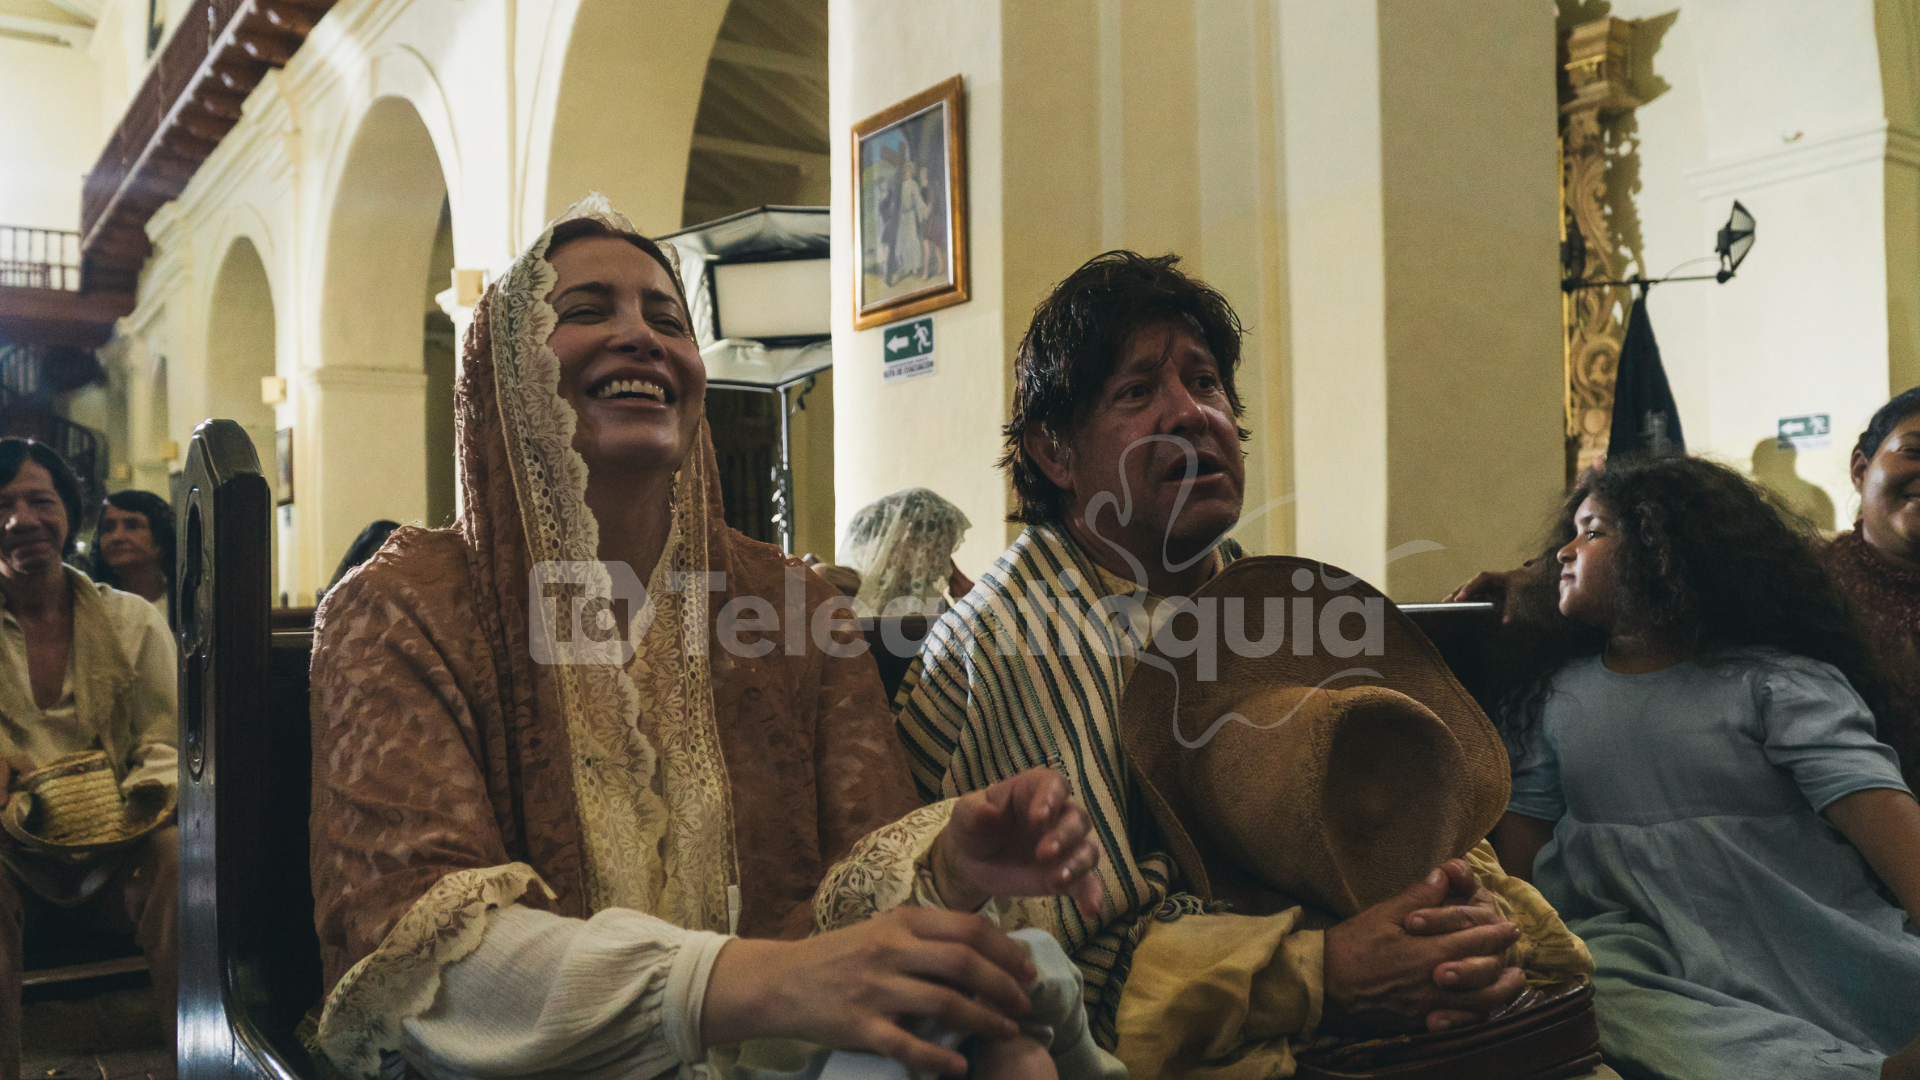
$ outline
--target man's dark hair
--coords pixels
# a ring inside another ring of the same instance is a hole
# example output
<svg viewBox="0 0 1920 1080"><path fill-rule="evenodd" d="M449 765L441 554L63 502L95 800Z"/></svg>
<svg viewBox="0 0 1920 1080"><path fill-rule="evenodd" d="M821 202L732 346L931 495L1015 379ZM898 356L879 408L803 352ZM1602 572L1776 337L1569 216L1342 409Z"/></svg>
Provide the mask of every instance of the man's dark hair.
<svg viewBox="0 0 1920 1080"><path fill-rule="evenodd" d="M74 552L82 521L83 503L79 481L62 456L48 445L29 438L8 437L0 439L0 488L12 483L25 463L30 460L46 468L64 505L68 521L62 554L69 555Z"/></svg>
<svg viewBox="0 0 1920 1080"><path fill-rule="evenodd" d="M104 504L123 511L142 514L155 541L160 565L170 591L175 581L177 549L176 522L174 512L168 501L157 494L139 489L127 489L107 495ZM96 526L96 539L92 549L89 573L93 580L118 588L124 588L118 575L107 562L98 540L98 526Z"/></svg>
<svg viewBox="0 0 1920 1080"><path fill-rule="evenodd" d="M1056 438L1071 439L1106 379L1113 373L1131 336L1143 326L1164 321L1181 322L1201 338L1218 364L1221 382L1236 419L1244 412L1234 381L1241 354L1242 325L1226 299L1210 286L1177 270L1178 255L1150 257L1118 249L1094 257L1068 276L1039 304L1017 354L1012 415L1003 429L1004 451L998 465L1009 472L1017 503L1008 520L1038 525L1064 517L1063 493L1047 478L1025 447L1025 430L1036 421ZM1249 430L1238 428L1242 441L1250 437Z"/></svg>
<svg viewBox="0 0 1920 1080"><path fill-rule="evenodd" d="M1885 439L1903 422L1911 416L1920 412L1920 387L1915 387L1895 396L1875 413L1857 441L1855 449L1870 461Z"/></svg>

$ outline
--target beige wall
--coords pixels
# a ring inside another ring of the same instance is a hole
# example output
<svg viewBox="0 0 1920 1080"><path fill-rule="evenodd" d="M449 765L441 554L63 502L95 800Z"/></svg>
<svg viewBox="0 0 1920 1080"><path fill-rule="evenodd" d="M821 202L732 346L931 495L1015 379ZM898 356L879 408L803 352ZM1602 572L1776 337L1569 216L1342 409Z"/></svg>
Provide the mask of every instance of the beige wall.
<svg viewBox="0 0 1920 1080"><path fill-rule="evenodd" d="M1558 245L1557 116L1549 57L1556 41L1550 12L1528 0L1486 0L1470 5L1380 3L1379 48L1385 303L1387 482L1385 548L1437 542L1442 548L1392 562L1385 579L1393 597L1433 601L1487 566L1509 566L1525 555L1563 489L1562 378Z"/></svg>
<svg viewBox="0 0 1920 1080"><path fill-rule="evenodd" d="M559 85L560 98L553 119L543 221L555 217L590 189L602 190L616 206L625 208L642 232L655 236L679 229L694 120L708 59L728 3L720 0L581 0Z"/></svg>
<svg viewBox="0 0 1920 1080"><path fill-rule="evenodd" d="M0 107L0 194L0 224L75 231L79 228L81 178L91 167L103 144L98 109L97 68L86 52L70 47L0 37L0 86L8 103Z"/></svg>
<svg viewBox="0 0 1920 1080"><path fill-rule="evenodd" d="M833 155L835 485L838 534L856 511L881 496L909 486L927 486L962 508L974 525L955 558L966 572L978 575L1006 545L1004 487L991 464L998 451L997 426L1006 406L1006 332L1002 323L1003 298L1000 41L1000 15L996 4L973 2L933 5L894 4L868 0L831 0L830 122L835 141ZM880 384L880 330L852 331L851 174L847 132L855 122L957 73L967 76L969 203L973 301L934 313L937 372L887 387ZM1063 205L1077 193L1056 192Z"/></svg>

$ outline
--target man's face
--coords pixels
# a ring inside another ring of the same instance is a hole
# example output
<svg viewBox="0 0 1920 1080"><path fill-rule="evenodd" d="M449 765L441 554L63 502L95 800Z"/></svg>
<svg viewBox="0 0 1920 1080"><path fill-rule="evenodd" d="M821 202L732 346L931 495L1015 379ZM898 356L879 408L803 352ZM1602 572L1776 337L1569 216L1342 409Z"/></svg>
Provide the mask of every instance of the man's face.
<svg viewBox="0 0 1920 1080"><path fill-rule="evenodd" d="M23 463L12 481L0 489L0 577L17 580L38 576L58 569L69 528L65 506L49 472L38 463L29 460Z"/></svg>
<svg viewBox="0 0 1920 1080"><path fill-rule="evenodd" d="M1092 535L1097 555L1116 545L1131 553L1149 571L1178 572L1217 541L1239 520L1244 492L1244 463L1233 413L1214 357L1201 337L1182 321L1149 322L1129 337L1114 373L1108 377L1046 473L1066 494L1073 526Z"/></svg>

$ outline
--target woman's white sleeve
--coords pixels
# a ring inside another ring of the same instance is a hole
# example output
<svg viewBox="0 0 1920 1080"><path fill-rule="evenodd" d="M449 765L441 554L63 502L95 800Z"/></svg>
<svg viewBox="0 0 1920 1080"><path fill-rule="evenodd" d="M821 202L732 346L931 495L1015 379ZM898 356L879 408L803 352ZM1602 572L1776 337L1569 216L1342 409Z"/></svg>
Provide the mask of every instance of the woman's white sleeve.
<svg viewBox="0 0 1920 1080"><path fill-rule="evenodd" d="M442 969L439 988L430 1009L403 1022L402 1056L430 1080L459 1078L649 1078L678 1072L706 1059L700 1036L701 1010L712 965L729 936L678 928L657 918L623 908L604 911L587 920L571 919L515 904L489 910L484 938L473 952Z"/></svg>

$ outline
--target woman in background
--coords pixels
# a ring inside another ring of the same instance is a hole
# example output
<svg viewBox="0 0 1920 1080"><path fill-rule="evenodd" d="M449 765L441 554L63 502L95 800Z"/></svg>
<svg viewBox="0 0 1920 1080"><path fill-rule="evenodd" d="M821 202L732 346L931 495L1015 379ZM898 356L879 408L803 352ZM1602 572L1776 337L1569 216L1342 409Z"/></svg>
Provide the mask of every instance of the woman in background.
<svg viewBox="0 0 1920 1080"><path fill-rule="evenodd" d="M175 572L176 550L175 518L170 504L160 496L143 490L129 489L110 494L104 501L91 554L90 576L96 581L143 597L170 617L169 602Z"/></svg>
<svg viewBox="0 0 1920 1080"><path fill-rule="evenodd" d="M973 583L959 570L952 557L971 524L962 510L927 488L909 488L890 494L859 510L850 521L842 549L842 562L859 573L857 599L875 615L887 614L888 605L908 597L914 604L905 614L939 615L949 600L966 595Z"/></svg>
<svg viewBox="0 0 1920 1080"><path fill-rule="evenodd" d="M1836 582L1851 600L1862 637L1874 651L1887 685L1886 705L1878 711L1880 739L1898 751L1908 786L1920 785L1920 387L1898 395L1875 413L1851 454L1851 477L1860 499L1860 514L1852 530L1837 537L1827 548L1827 562Z"/></svg>

